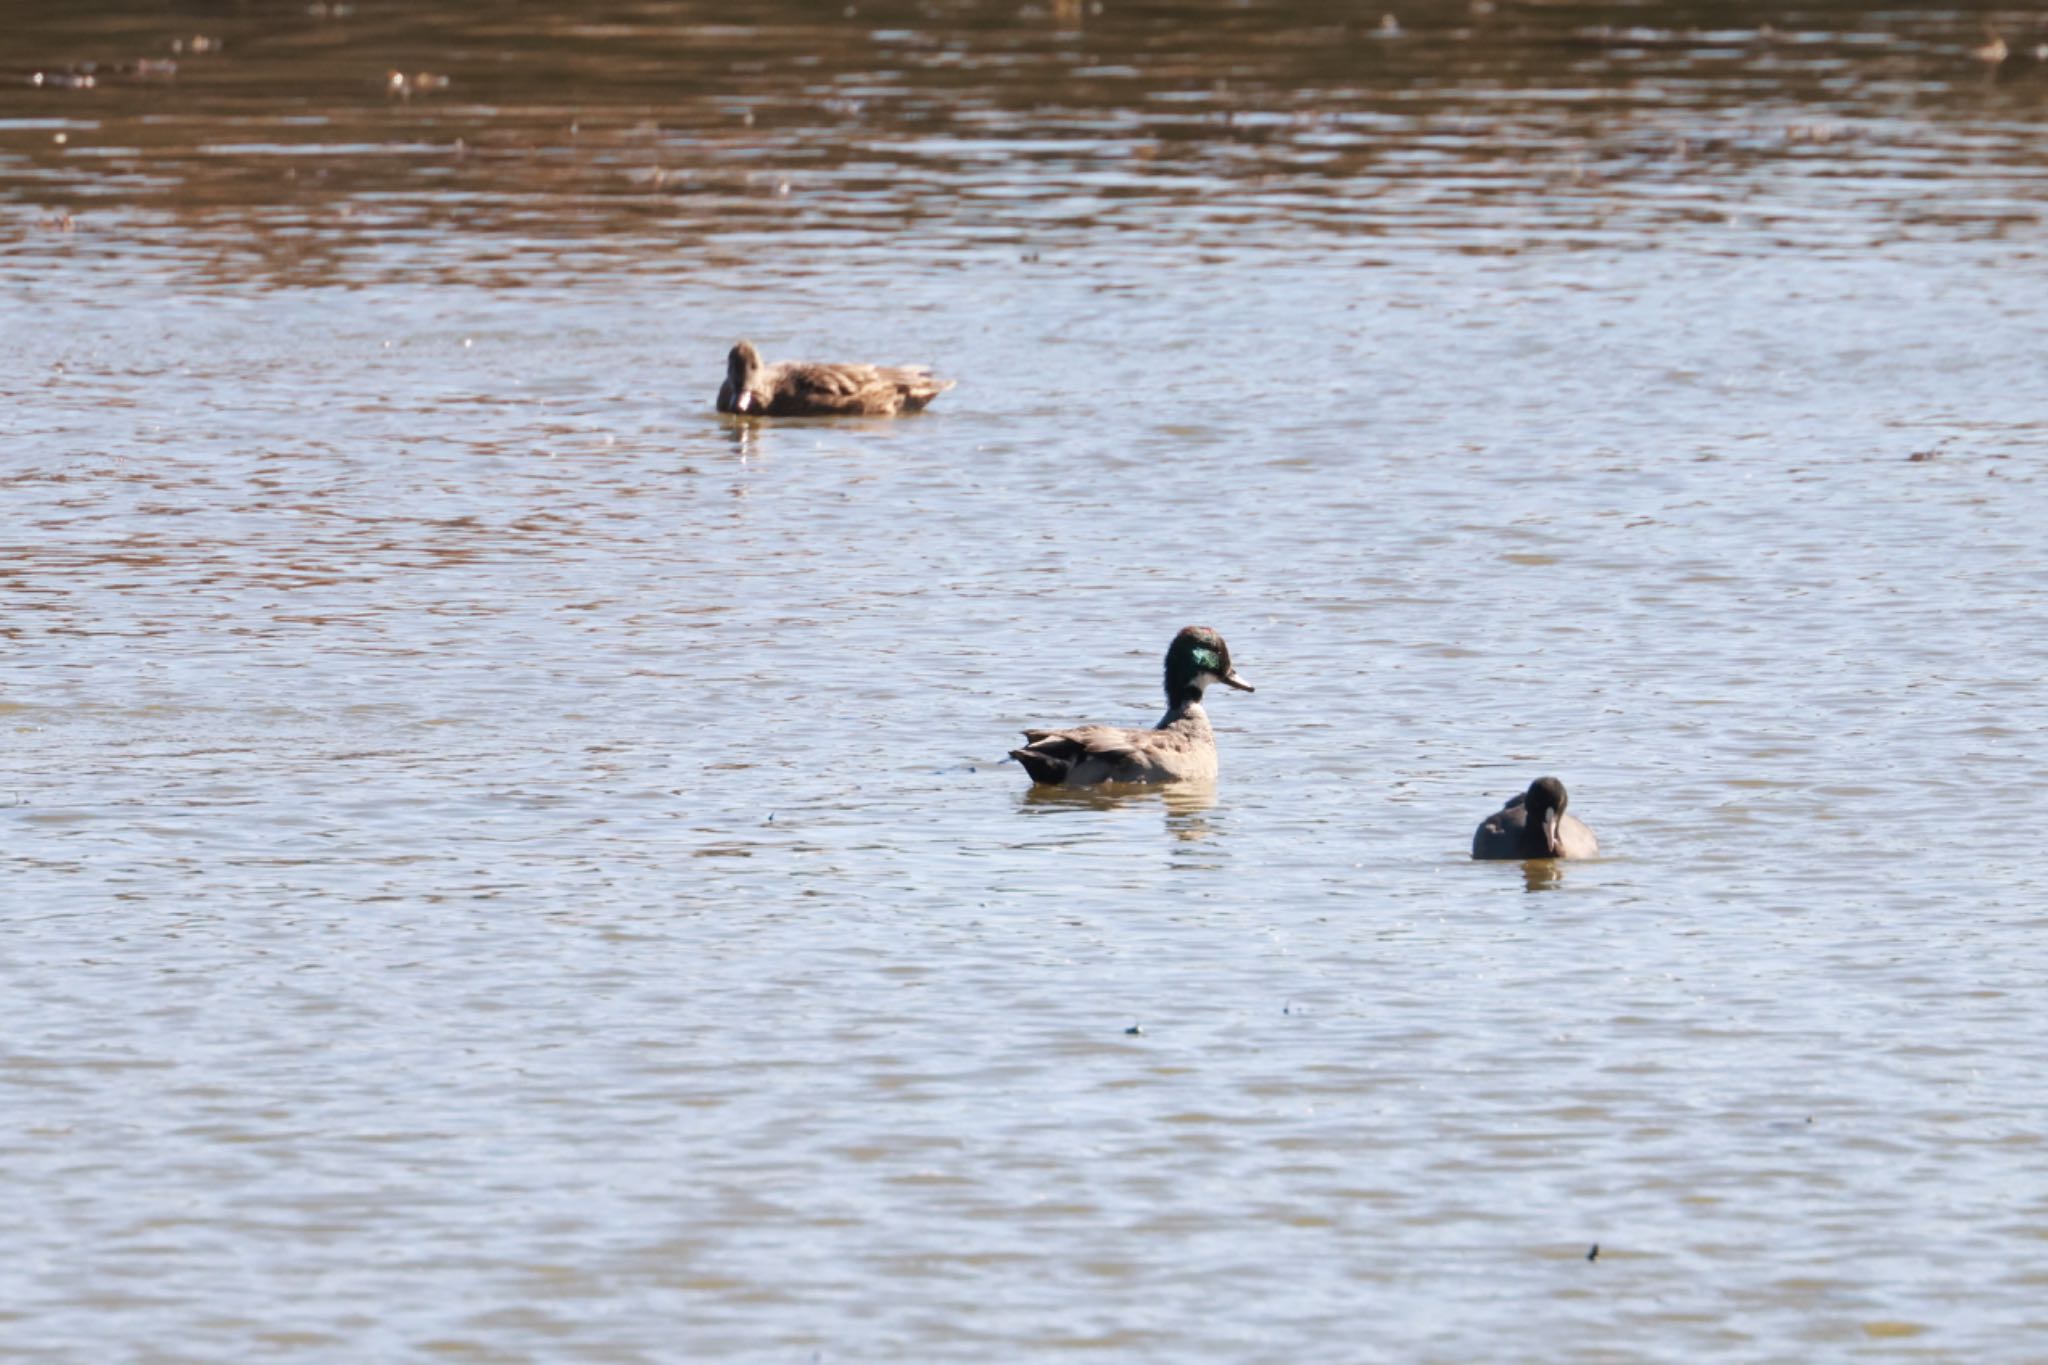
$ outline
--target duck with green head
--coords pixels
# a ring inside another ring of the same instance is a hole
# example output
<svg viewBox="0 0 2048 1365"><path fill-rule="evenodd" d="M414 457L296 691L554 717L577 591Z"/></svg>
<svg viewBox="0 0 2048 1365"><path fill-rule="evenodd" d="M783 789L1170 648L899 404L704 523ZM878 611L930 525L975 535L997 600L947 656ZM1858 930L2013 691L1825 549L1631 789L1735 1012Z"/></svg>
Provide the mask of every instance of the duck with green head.
<svg viewBox="0 0 2048 1365"><path fill-rule="evenodd" d="M1474 859L1517 860L1594 857L1598 852L1598 842L1592 830L1576 817L1566 814L1568 799L1564 785L1557 778L1548 776L1535 779L1524 793L1509 798L1502 809L1484 820L1475 832L1471 853Z"/></svg>
<svg viewBox="0 0 2048 1365"><path fill-rule="evenodd" d="M1025 730L1026 746L1010 752L1038 785L1080 787L1114 783L1164 783L1213 781L1218 770L1214 735L1201 702L1205 689L1216 683L1247 692L1256 690L1235 672L1226 643L1213 629L1191 626L1179 631L1166 654L1164 679L1169 708L1157 726L1147 730L1093 725L1069 730Z"/></svg>

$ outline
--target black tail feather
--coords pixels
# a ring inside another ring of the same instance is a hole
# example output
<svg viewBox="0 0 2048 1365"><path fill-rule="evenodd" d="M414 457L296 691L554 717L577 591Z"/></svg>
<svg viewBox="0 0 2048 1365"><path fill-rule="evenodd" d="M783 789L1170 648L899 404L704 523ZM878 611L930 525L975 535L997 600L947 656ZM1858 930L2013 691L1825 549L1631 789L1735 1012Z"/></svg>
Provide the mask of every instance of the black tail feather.
<svg viewBox="0 0 2048 1365"><path fill-rule="evenodd" d="M1071 769L1071 762L1065 758L1034 751L1028 748L1010 751L1009 755L1021 764L1035 783L1053 786L1061 785Z"/></svg>

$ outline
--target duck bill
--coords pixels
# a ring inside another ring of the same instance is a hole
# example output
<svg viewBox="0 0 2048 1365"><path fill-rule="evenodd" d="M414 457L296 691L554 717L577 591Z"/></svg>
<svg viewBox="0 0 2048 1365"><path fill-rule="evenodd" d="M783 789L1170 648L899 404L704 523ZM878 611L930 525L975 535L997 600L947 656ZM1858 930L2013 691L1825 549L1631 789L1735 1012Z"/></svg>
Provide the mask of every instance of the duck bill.
<svg viewBox="0 0 2048 1365"><path fill-rule="evenodd" d="M748 412L752 409L754 397L750 390L743 389L735 397L733 401L733 408L735 412L744 413Z"/></svg>
<svg viewBox="0 0 2048 1365"><path fill-rule="evenodd" d="M1552 808L1544 813L1542 827L1545 847L1551 857L1560 856L1560 844L1559 829L1561 818L1561 813Z"/></svg>
<svg viewBox="0 0 2048 1365"><path fill-rule="evenodd" d="M1232 688L1249 692L1254 692L1255 688L1232 669L1221 676L1220 681Z"/></svg>

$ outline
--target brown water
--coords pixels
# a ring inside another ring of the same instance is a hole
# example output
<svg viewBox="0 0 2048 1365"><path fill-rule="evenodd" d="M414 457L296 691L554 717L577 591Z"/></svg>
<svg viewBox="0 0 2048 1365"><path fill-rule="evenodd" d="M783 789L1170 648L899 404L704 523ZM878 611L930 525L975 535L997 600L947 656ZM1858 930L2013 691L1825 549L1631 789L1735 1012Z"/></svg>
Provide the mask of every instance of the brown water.
<svg viewBox="0 0 2048 1365"><path fill-rule="evenodd" d="M2042 1075L2048 634L2043 548L2048 39L2022 11L1721 4L1406 6L1297 5L357 5L99 6L14 17L0 46L0 1171L0 1357L43 1360L681 1360L2031 1358L2048 1330L2048 1135ZM1225 770L1215 793L1103 803L1033 798L1003 754L1025 724L1155 717L1159 655L1187 621L1216 625L1259 692L1212 697ZM726 346L744 334L775 354L933 361L961 384L915 421L725 425L710 409ZM1477 819L1543 771L1561 775L1608 856L1558 871L1467 861Z"/></svg>

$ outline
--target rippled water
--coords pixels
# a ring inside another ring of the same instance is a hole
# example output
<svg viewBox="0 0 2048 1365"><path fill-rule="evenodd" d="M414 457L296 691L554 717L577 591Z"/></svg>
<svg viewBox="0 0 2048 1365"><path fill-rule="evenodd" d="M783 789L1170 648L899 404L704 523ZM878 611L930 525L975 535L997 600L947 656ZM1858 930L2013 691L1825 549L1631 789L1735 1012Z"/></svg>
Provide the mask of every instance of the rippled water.
<svg viewBox="0 0 2048 1365"><path fill-rule="evenodd" d="M0 876L1 1353L27 1359L759 1360L2028 1358L2048 1326L2048 1145L2040 1099L2048 650L2043 545L2044 40L2024 12L1693 4L1344 7L1321 4L388 6L114 7L18 21L0 53ZM1215 625L1258 692L1211 697L1224 770L1215 792L1107 801L1032 795L1004 753L1024 725L1154 719L1165 642L1186 622ZM726 424L710 410L726 346L744 334L773 355L934 362L960 386L911 421ZM1472 825L1540 771L1560 774L1607 856L1561 868L1468 862Z"/></svg>

